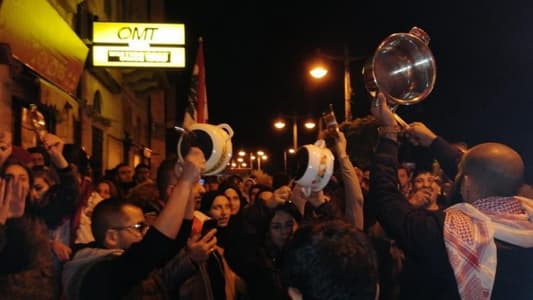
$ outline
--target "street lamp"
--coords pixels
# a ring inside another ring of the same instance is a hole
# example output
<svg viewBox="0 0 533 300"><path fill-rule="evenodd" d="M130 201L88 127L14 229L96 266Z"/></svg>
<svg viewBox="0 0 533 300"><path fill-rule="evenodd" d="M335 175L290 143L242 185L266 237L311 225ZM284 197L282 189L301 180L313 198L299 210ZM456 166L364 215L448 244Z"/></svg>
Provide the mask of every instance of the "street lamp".
<svg viewBox="0 0 533 300"><path fill-rule="evenodd" d="M352 92L350 70L350 66L351 62L358 61L366 57L350 57L349 54L348 48L345 44L343 56L340 57L336 56L332 56L321 53L319 49L318 53L320 57L324 57L330 60L335 61L342 61L344 65L344 101L345 117L345 121L351 121L352 117L351 110L351 102ZM327 75L328 71L326 66L324 64L320 64L312 67L312 68L309 72L312 77L315 78L320 79Z"/></svg>
<svg viewBox="0 0 533 300"><path fill-rule="evenodd" d="M261 170L261 163L262 161L266 161L268 158L264 151L260 150L256 152L257 156L253 156L252 160L253 159L257 159L257 168L260 172Z"/></svg>
<svg viewBox="0 0 533 300"><path fill-rule="evenodd" d="M292 119L293 143L293 149L297 149L298 147L298 127L297 122L300 117L296 116L285 116L285 118ZM279 130L285 129L286 125L285 119L281 118L277 119L274 123L274 127ZM316 123L312 120L311 119L307 119L304 124L304 127L309 130L311 130L315 128L316 127Z"/></svg>
<svg viewBox="0 0 533 300"><path fill-rule="evenodd" d="M284 158L284 169L285 173L287 173L288 165L288 157L287 159L288 154L292 154L291 155L296 153L296 149L292 148L290 148L283 151Z"/></svg>
<svg viewBox="0 0 533 300"><path fill-rule="evenodd" d="M237 155L228 165L232 168L237 168L250 169L250 171L254 169L254 161L257 161L256 165L258 170L261 170L261 163L269 159L264 151L260 150L255 152L251 151L249 153L243 150L237 151ZM247 158L249 161L247 162Z"/></svg>

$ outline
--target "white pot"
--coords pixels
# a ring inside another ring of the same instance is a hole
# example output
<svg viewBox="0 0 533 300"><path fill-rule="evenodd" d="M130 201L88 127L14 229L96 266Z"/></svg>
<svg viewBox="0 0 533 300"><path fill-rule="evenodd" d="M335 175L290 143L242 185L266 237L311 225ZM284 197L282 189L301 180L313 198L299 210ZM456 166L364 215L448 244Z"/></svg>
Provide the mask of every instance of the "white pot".
<svg viewBox="0 0 533 300"><path fill-rule="evenodd" d="M232 144L231 139L234 133L232 129L229 125L224 123L217 125L213 125L205 123L195 123L189 129L194 136L192 143L203 151L206 161L206 166L202 174L207 176L217 174L224 170L231 159L232 155ZM177 146L178 160L182 162L189 148L188 142L184 142L184 134L179 139Z"/></svg>
<svg viewBox="0 0 533 300"><path fill-rule="evenodd" d="M305 145L299 148L296 154L297 164L296 177L295 182L302 186L307 192L312 191L316 192L322 190L328 183L333 173L334 161L334 157L331 151L327 148L324 140L319 140L313 144Z"/></svg>

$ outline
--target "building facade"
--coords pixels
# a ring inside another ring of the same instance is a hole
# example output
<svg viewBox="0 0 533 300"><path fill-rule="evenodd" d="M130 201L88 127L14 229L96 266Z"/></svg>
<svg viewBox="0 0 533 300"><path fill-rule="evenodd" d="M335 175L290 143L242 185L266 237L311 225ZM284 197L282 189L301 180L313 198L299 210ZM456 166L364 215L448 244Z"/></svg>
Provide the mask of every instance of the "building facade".
<svg viewBox="0 0 533 300"><path fill-rule="evenodd" d="M96 178L124 161L133 166L141 162L150 163L153 175L161 160L165 158L165 135L167 124L173 124L175 117L175 86L167 81L167 73L164 69L144 68L116 68L94 67L91 58L92 34L92 22L124 22L165 23L164 0L141 0L119 1L95 0L84 1L74 0L1 0L0 5L0 47L4 58L0 62L0 101L1 129L13 131L15 145L25 148L37 145L36 135L29 125L29 106L35 103L45 117L48 130L63 138L65 142L81 146L90 155Z"/></svg>

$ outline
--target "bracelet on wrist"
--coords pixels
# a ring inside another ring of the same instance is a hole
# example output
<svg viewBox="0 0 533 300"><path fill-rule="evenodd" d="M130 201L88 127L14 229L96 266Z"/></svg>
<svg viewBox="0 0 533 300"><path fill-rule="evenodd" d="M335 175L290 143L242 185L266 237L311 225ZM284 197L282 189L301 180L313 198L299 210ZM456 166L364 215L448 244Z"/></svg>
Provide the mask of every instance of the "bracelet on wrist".
<svg viewBox="0 0 533 300"><path fill-rule="evenodd" d="M349 159L349 156L346 154L341 154L343 155L339 156L339 160L348 159Z"/></svg>
<svg viewBox="0 0 533 300"><path fill-rule="evenodd" d="M383 136L389 134L396 134L400 133L402 129L401 127L397 125L392 125L394 126L382 126L378 127L378 132L379 136Z"/></svg>

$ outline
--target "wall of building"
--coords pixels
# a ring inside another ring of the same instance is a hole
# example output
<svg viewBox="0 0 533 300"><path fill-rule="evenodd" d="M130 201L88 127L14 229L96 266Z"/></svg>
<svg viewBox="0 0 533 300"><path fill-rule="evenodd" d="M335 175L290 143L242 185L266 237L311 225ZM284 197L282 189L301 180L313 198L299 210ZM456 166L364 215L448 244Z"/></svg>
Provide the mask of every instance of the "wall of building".
<svg viewBox="0 0 533 300"><path fill-rule="evenodd" d="M139 70L118 68L108 69L90 67L90 57L88 57L86 67L81 76L76 93L73 97L73 107L66 118L60 118L57 126L58 132L72 142L77 138L81 141L81 146L93 157L100 156L102 172L112 168L125 160L132 166L142 161L147 163L144 148L151 149L152 154L149 160L154 175L161 161L165 158L165 130L169 125L167 121L169 107L174 108L170 103L174 103L175 91L170 92L165 72L157 70ZM73 31L79 29L78 36L90 48L90 29L92 20L124 22L165 22L164 0L142 0L120 1L98 0L45 0L56 10L60 18L66 21ZM12 96L9 89L12 75L6 65L0 64L0 115L4 119L0 124L0 130L11 130L13 113ZM102 133L101 140L94 141L95 130ZM132 74L143 78L139 82L131 81ZM40 73L30 73L36 79L40 79ZM64 110L65 104L63 103L56 108L60 111ZM84 13L80 15L78 9L83 6ZM100 98L100 105L96 105L95 98ZM49 102L55 99L53 95L47 98ZM170 119L175 119L175 114L170 113ZM100 153L93 153L96 149L101 149ZM29 97L35 101L39 102L38 98ZM129 74L128 83L125 79ZM29 104L24 102L23 107ZM79 119L79 128L76 127Z"/></svg>

